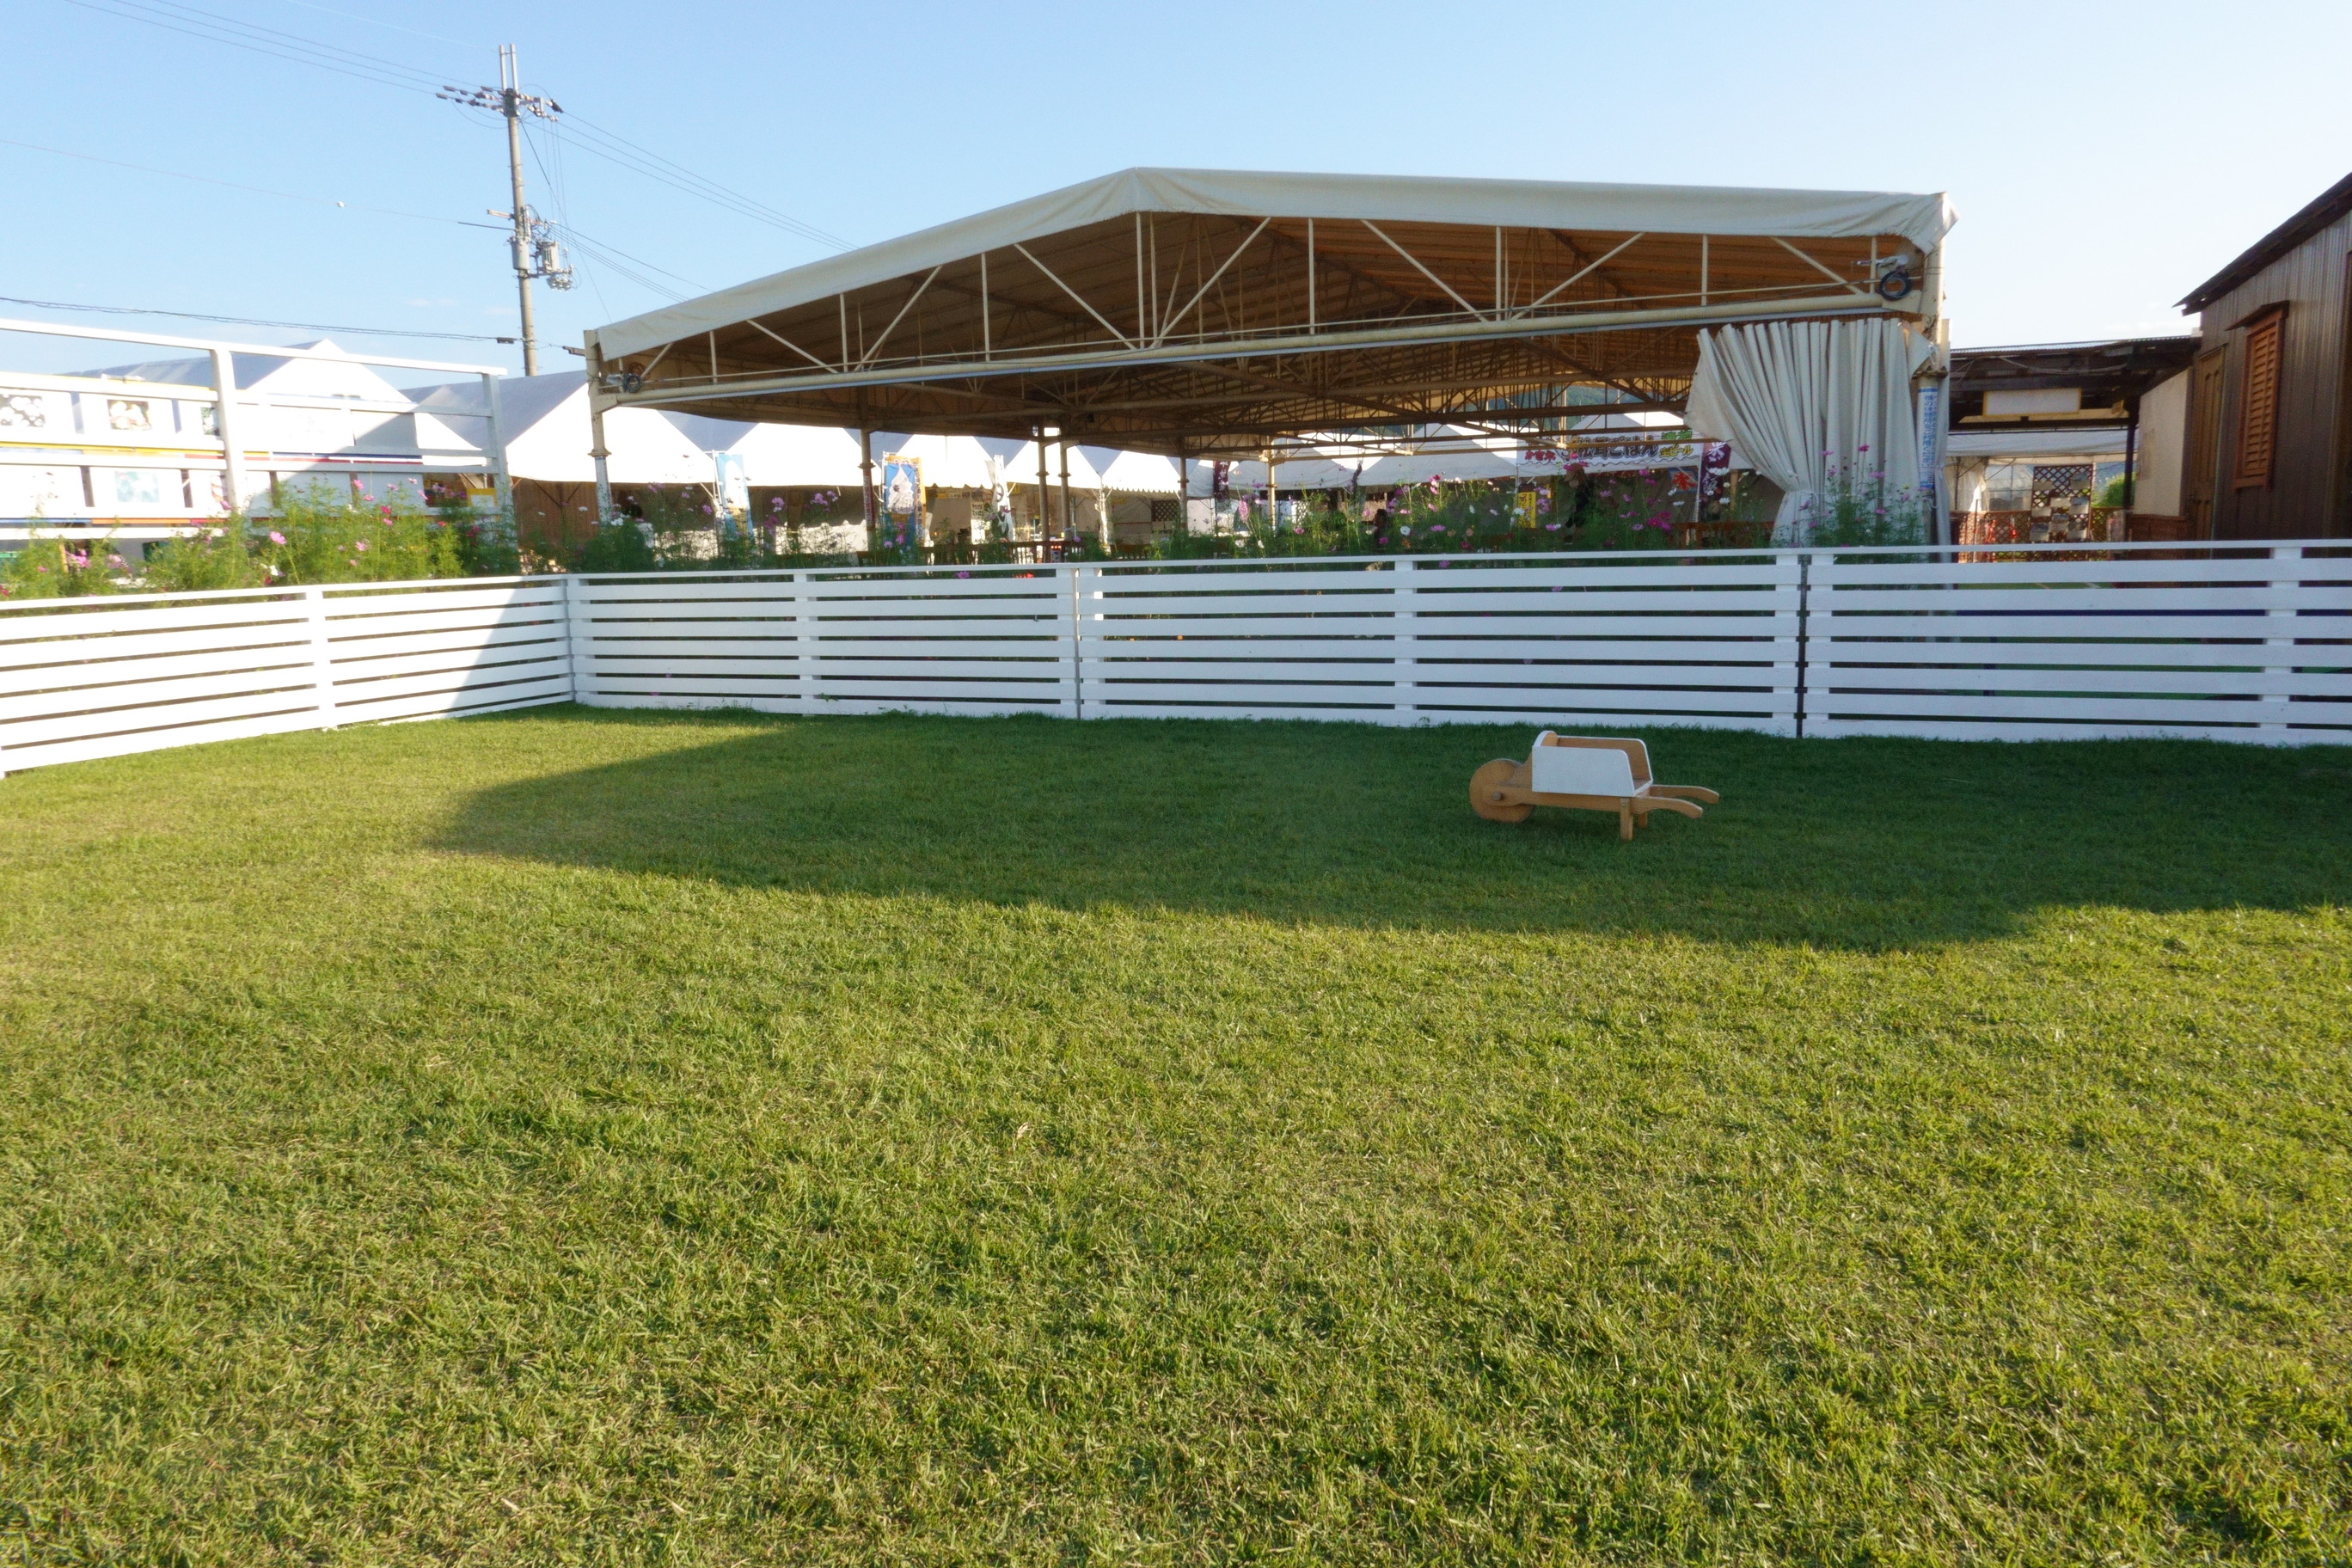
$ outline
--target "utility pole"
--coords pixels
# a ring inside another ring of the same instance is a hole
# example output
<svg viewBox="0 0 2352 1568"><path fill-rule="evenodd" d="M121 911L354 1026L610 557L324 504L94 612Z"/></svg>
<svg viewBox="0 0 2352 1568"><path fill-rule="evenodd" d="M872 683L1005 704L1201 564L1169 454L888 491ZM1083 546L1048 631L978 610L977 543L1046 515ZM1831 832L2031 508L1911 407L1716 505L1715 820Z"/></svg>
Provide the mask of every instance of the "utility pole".
<svg viewBox="0 0 2352 1568"><path fill-rule="evenodd" d="M520 91L519 63L514 45L499 46L500 86L465 89L446 86L435 96L466 106L501 113L506 122L512 207L504 213L492 208L489 216L511 219L510 257L517 281L525 375L536 375L539 371L533 306L529 283L541 278L561 290L572 288L572 274L549 226L531 213L525 200L520 119L526 112L551 121L561 112L560 104Z"/></svg>

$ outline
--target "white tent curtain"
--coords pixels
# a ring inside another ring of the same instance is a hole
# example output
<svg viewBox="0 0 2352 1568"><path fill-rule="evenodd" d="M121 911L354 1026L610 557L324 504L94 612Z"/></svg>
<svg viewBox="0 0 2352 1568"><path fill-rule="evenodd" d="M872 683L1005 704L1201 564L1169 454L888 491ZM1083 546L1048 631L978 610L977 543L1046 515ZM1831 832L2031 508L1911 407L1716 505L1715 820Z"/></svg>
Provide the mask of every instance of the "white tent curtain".
<svg viewBox="0 0 2352 1568"><path fill-rule="evenodd" d="M1918 483L1918 447L1910 378L1932 351L1927 341L1892 319L1761 322L1702 331L1687 414L1693 431L1702 437L1727 441L1785 492L1775 526L1775 542L1803 542L1842 486L1863 491L1881 483L1886 495L1912 493Z"/></svg>

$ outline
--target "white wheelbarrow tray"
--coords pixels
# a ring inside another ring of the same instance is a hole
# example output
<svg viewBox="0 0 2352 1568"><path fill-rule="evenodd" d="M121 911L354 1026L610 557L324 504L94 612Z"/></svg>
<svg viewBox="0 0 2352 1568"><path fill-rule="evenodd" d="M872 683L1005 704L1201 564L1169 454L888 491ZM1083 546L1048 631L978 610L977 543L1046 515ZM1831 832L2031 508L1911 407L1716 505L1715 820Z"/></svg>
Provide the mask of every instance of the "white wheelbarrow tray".
<svg viewBox="0 0 2352 1568"><path fill-rule="evenodd" d="M1524 820L1537 805L1616 812L1619 817L1621 839L1630 839L1651 811L1667 810L1696 818L1704 815L1698 802L1715 804L1721 798L1716 791L1697 786L1664 785L1654 783L1644 742L1636 739L1564 737L1546 730L1538 736L1527 763L1500 758L1478 768L1470 784L1471 801L1479 816L1509 823Z"/></svg>

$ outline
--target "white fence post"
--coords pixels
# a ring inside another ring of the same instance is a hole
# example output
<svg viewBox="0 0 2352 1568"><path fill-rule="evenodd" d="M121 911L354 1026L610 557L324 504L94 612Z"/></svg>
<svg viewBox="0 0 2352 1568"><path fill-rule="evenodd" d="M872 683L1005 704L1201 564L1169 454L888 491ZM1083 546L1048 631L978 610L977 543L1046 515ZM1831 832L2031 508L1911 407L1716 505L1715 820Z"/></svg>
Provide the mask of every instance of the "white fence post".
<svg viewBox="0 0 2352 1568"><path fill-rule="evenodd" d="M1779 557L1782 564L1793 561L1797 573L1797 604L1794 612L1787 616L1790 635L1786 638L1776 636L1776 654L1784 642L1793 666L1794 689L1794 732L1797 738L1803 738L1811 670L1808 620L1810 615L1811 558L1801 552Z"/></svg>
<svg viewBox="0 0 2352 1568"><path fill-rule="evenodd" d="M2263 679L2266 689L2259 700L2263 717L2259 726L2267 740L2284 740L2291 710L2295 662L2294 622L2298 612L2293 605L2273 604L2266 612L2267 633L2287 632L2285 637L2272 635L2265 637ZM2273 562L2293 563L2293 574L2283 579L2273 576L2269 585L2273 596L2299 590L2304 548L2297 545L2274 546L2269 552Z"/></svg>
<svg viewBox="0 0 2352 1568"><path fill-rule="evenodd" d="M1400 555L1395 562L1395 684L1394 710L1400 722L1413 723L1416 711L1417 609L1415 563L1408 556Z"/></svg>
<svg viewBox="0 0 2352 1568"><path fill-rule="evenodd" d="M1084 689L1086 677L1085 656L1085 626L1091 600L1098 596L1099 567L1081 564L1069 567L1070 586L1069 607L1070 668L1069 693L1066 711L1071 718L1085 718Z"/></svg>
<svg viewBox="0 0 2352 1568"><path fill-rule="evenodd" d="M586 585L576 574L566 574L562 582L570 700L576 703L592 704L597 694Z"/></svg>
<svg viewBox="0 0 2352 1568"><path fill-rule="evenodd" d="M792 655L793 710L805 715L817 710L815 641L811 633L809 588L811 580L806 573L792 572L782 580L792 589L787 602L793 617Z"/></svg>
<svg viewBox="0 0 2352 1568"><path fill-rule="evenodd" d="M334 730L338 723L331 648L322 586L312 586L304 590L319 716L316 728Z"/></svg>

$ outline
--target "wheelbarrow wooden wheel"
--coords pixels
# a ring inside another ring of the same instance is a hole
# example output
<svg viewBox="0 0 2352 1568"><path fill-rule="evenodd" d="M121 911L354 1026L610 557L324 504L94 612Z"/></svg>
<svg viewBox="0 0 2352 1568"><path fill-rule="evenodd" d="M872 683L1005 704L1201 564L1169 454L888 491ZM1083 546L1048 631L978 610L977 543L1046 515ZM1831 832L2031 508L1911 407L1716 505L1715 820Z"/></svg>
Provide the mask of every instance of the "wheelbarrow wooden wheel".
<svg viewBox="0 0 2352 1568"><path fill-rule="evenodd" d="M1470 800L1476 814L1486 819L1504 822L1521 822L1532 814L1531 804L1504 800L1502 791L1512 783L1522 764L1511 759L1497 759L1481 766L1474 774L1470 784Z"/></svg>

